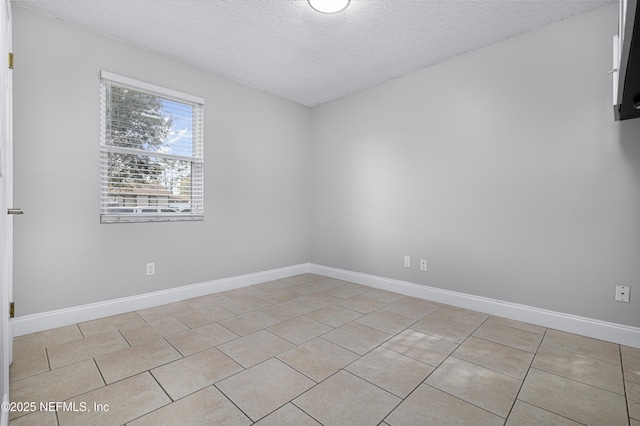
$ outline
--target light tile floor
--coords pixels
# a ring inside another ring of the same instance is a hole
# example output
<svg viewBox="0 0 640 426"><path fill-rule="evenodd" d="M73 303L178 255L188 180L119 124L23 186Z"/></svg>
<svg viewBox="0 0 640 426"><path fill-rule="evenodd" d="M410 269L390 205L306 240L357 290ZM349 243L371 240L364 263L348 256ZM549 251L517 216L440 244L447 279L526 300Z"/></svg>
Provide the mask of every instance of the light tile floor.
<svg viewBox="0 0 640 426"><path fill-rule="evenodd" d="M26 411L10 413L10 426L27 425L329 425L436 425L440 424L499 425L640 425L640 349L622 346L320 276L307 274L37 333L16 338L14 361L10 373L10 400L18 405L26 403ZM31 412L43 402L51 410Z"/></svg>

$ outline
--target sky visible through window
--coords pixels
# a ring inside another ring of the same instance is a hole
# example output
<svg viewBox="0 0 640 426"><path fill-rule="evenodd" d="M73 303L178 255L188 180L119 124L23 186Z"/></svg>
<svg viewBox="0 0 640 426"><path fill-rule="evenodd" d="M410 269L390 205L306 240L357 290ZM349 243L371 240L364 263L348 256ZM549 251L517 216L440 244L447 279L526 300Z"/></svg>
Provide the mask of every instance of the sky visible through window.
<svg viewBox="0 0 640 426"><path fill-rule="evenodd" d="M165 99L161 99L162 107L162 115L163 119L172 121L171 129L167 137L157 149L157 152L190 157L193 155L193 149L192 136L193 132L192 125L192 106L187 104Z"/></svg>
<svg viewBox="0 0 640 426"><path fill-rule="evenodd" d="M161 104L160 116L150 117L163 120L170 125L170 129L162 142L154 146L145 145L145 150L166 154L188 157L193 156L193 144L192 105L162 98L158 98ZM161 157L151 157L150 161L158 166L163 171L157 178L160 184L175 195L188 195L190 191L189 185L191 172L191 164L190 160L169 159Z"/></svg>

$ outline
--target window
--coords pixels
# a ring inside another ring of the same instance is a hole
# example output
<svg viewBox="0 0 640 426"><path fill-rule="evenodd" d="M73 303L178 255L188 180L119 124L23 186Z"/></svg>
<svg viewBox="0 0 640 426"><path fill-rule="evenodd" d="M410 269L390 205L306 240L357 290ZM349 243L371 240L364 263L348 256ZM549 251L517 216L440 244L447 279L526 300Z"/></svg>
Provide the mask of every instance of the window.
<svg viewBox="0 0 640 426"><path fill-rule="evenodd" d="M202 220L204 216L203 193L203 119L204 99L102 71L101 76L101 223L188 220Z"/></svg>

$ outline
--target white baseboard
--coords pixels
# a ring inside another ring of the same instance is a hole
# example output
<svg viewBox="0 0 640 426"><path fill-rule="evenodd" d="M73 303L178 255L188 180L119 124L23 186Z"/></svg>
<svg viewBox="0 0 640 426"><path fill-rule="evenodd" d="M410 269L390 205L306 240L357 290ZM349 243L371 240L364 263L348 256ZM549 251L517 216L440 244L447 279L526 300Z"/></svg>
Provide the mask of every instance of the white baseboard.
<svg viewBox="0 0 640 426"><path fill-rule="evenodd" d="M562 331L568 332L633 347L640 348L640 328L607 322L508 302L481 297L422 285L319 265L311 264L309 272L334 278L424 299L477 311L492 315L504 317Z"/></svg>
<svg viewBox="0 0 640 426"><path fill-rule="evenodd" d="M41 313L17 317L13 320L14 336L19 336L45 330L115 315L205 295L247 286L301 274L309 272L309 263L297 265L233 277L215 280L208 282L185 286L134 296Z"/></svg>
<svg viewBox="0 0 640 426"><path fill-rule="evenodd" d="M492 299L371 275L314 264L307 263L234 277L215 280L209 282L184 286L146 294L20 317L13 319L14 337L31 333L151 307L292 276L309 272L420 298L538 325L633 347L640 348L640 328L618 324Z"/></svg>

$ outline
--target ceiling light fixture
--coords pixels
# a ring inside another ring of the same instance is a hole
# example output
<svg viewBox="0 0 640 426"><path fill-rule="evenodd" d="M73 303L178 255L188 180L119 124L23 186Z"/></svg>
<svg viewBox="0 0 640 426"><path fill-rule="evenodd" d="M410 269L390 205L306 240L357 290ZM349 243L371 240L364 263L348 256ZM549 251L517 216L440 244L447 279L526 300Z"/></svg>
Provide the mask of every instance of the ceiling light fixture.
<svg viewBox="0 0 640 426"><path fill-rule="evenodd" d="M350 0L308 0L309 5L315 10L321 13L330 14L339 12L345 9L349 4Z"/></svg>

